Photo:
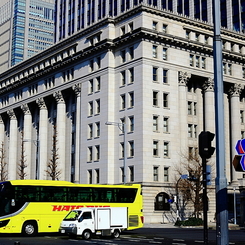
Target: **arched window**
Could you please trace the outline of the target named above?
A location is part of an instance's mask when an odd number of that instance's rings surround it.
[[[168,200],[170,199],[169,195],[163,192],[159,193],[155,198],[155,210],[162,210],[169,211],[170,209],[170,204]]]

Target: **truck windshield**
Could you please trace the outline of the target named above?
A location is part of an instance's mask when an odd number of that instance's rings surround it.
[[[76,211],[74,210],[69,213],[68,214],[64,219],[64,221],[70,221],[77,220],[81,213],[81,211]]]

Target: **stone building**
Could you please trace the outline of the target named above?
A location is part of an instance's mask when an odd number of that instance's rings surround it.
[[[31,58],[19,64],[0,75],[0,140],[3,144],[8,165],[8,179],[18,179],[19,175],[17,170],[21,155],[25,155],[26,179],[50,179],[46,171],[52,150],[54,130],[56,134],[60,174],[58,179],[82,183],[121,184],[125,178],[125,183],[141,183],[143,192],[145,222],[168,222],[176,219],[175,205],[167,202],[176,192],[174,185],[177,177],[175,167],[181,163],[183,155],[195,154],[198,146],[198,135],[202,130],[215,132],[215,119],[213,71],[213,28],[211,23],[175,12],[157,5],[134,1],[135,5],[125,5],[125,10],[118,12],[116,16],[104,15],[70,35],[65,35],[61,38],[56,38],[56,44]],[[229,198],[231,205],[234,193],[239,201],[239,180],[243,181],[243,174],[234,171],[231,163],[235,153],[235,145],[238,139],[243,138],[245,130],[244,121],[245,102],[244,85],[245,71],[244,60],[245,48],[244,33],[226,28],[222,28],[223,49],[225,126],[226,142],[226,172],[229,185]],[[209,221],[215,217],[214,182],[209,191]],[[215,165],[215,156],[209,161]],[[233,215],[232,204],[229,215]]]

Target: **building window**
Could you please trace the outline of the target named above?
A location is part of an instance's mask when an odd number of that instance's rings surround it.
[[[134,180],[134,166],[129,166],[129,174],[130,182],[133,182]]]
[[[170,94],[166,93],[163,93],[163,106],[164,108],[168,108],[169,107],[168,104],[168,95]]]
[[[158,116],[154,115],[153,116],[153,132],[157,132],[158,130]]]
[[[92,184],[92,170],[88,170],[88,183],[91,184]]]
[[[167,48],[163,48],[163,60],[167,60]]]
[[[126,60],[126,52],[127,51],[123,50],[121,52],[121,60],[123,64]]]
[[[158,30],[157,29],[158,22],[154,21],[153,21],[152,25],[152,29],[154,30]]]
[[[119,97],[121,97],[121,110],[125,110],[126,105],[125,102],[126,102],[125,99],[125,94],[123,94]]]
[[[89,94],[90,94],[94,92],[93,82],[92,78],[90,81],[89,79]]]
[[[90,101],[88,104],[88,112],[89,110],[88,115],[91,116],[93,115],[93,101]]]
[[[100,77],[97,77],[96,80],[96,90],[97,92],[100,91],[101,88]]]
[[[169,132],[169,118],[168,117],[164,117],[163,120],[163,131],[166,132],[164,133]]]
[[[153,58],[157,58],[157,47],[158,46],[154,45],[152,47],[152,56]]]
[[[97,63],[97,68],[100,69],[101,67],[101,57],[97,57],[96,61]]]
[[[163,33],[167,33],[167,26],[168,25],[164,24],[163,23],[162,30]]]
[[[94,69],[94,61],[92,60],[90,60],[89,65],[91,73]]]
[[[134,141],[129,141],[129,155],[130,157],[134,157]]]
[[[124,158],[125,151],[124,150],[124,143],[122,142],[120,143],[121,149],[121,158]]]
[[[245,131],[241,131],[241,139],[244,139],[245,135]]]
[[[153,91],[153,106],[158,106],[158,92],[157,91]]]
[[[121,73],[121,86],[125,86],[126,82],[126,73],[127,72],[123,71]]]
[[[130,68],[129,71],[129,83],[133,83],[134,81],[134,68]]]
[[[95,169],[95,171],[96,177],[95,175],[96,179],[95,177],[97,185],[99,182],[100,184],[100,173],[99,169]]]
[[[134,27],[133,29],[133,22],[132,22],[128,24],[128,30],[129,32],[133,31]]]
[[[63,72],[63,82],[67,82],[73,80],[74,76],[74,69],[72,68],[70,69],[69,69]]]
[[[130,108],[134,107],[134,92],[130,92],[129,95],[129,106]]]
[[[188,125],[188,137],[191,138],[197,138],[197,125],[189,124]]]
[[[242,70],[242,78],[245,78],[245,67],[243,67]]]
[[[159,155],[158,150],[159,146],[157,145],[159,145],[159,141],[155,140],[153,140],[153,156],[157,156],[156,157]]]
[[[100,99],[99,99],[97,100],[96,101],[96,114],[100,114]]]
[[[188,101],[188,115],[192,115],[192,102]]]
[[[89,147],[88,148],[88,162],[91,162],[93,159],[93,151],[91,146]]]
[[[96,122],[95,124],[96,130],[95,128],[96,137],[100,137],[100,122]]]
[[[134,131],[134,116],[130,116],[129,119],[129,131],[132,132]]]
[[[164,167],[164,182],[169,182],[169,168],[168,167]]]
[[[168,79],[167,74],[168,76],[168,70],[164,69],[163,70],[163,83],[166,84],[168,83]]]
[[[129,50],[129,52],[130,60],[134,59],[134,47],[130,47]]]
[[[125,26],[122,26],[120,30],[121,30],[121,35],[124,35],[126,32]]]
[[[164,157],[169,157],[169,142],[166,142],[165,140],[163,149],[164,151]]]
[[[93,124],[89,124],[88,127],[89,132],[88,135],[88,139],[91,139],[93,136]]]
[[[153,67],[153,71],[152,69],[153,75],[153,82],[157,82],[158,80],[158,75],[157,77],[158,69],[157,67]]]
[[[159,167],[157,166],[153,166],[153,179],[154,181],[158,181],[158,177],[159,173],[158,174]]]
[[[232,75],[232,65],[227,63],[223,63],[223,74],[228,75]]]
[[[121,169],[121,182],[124,182],[124,175],[125,177],[124,171],[124,167],[119,168]]]
[[[244,111],[242,110],[240,110],[240,121],[243,125],[244,121]]]
[[[97,145],[95,147],[95,160],[98,161],[100,160],[100,147],[101,146]]]

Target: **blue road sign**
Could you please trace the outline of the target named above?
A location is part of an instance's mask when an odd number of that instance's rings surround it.
[[[236,145],[235,148],[238,154],[240,155],[245,154],[245,139],[241,139],[243,140],[238,140]]]

